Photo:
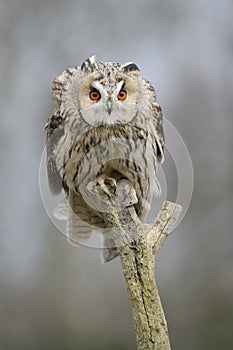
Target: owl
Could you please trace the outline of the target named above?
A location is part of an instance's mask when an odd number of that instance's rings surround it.
[[[67,237],[69,242],[74,245],[82,244],[85,240],[89,239],[93,230],[98,229],[103,233],[103,261],[109,261],[117,256],[117,251],[111,238],[111,231],[106,228],[100,208],[88,198],[88,184],[97,179],[100,184],[102,178],[106,186],[115,186],[117,180],[126,179],[130,182],[136,193],[135,209],[139,218],[144,221],[148,213],[153,196],[159,194],[160,189],[156,174],[158,162],[162,162],[164,158],[164,140],[162,111],[160,106],[156,101],[156,94],[152,85],[140,75],[140,71],[136,64],[132,63],[96,62],[96,57],[92,56],[84,61],[81,66],[67,69],[53,81],[52,93],[55,106],[55,110],[46,123],[47,169],[49,187],[52,194],[57,195],[63,190],[66,198],[55,211],[55,216],[65,218],[67,222]]]

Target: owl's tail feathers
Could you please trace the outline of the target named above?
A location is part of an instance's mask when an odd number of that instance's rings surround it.
[[[85,244],[87,240],[91,237],[92,229],[87,223],[83,222],[75,212],[75,211],[70,208],[69,215],[66,226],[66,229],[67,239],[70,244],[74,246],[78,246],[81,244]]]
[[[86,241],[92,236],[92,232],[105,227],[105,225],[102,217],[98,216],[87,204],[82,197],[81,194],[75,192],[71,190],[69,193],[69,215],[67,221],[67,239],[70,244],[75,245],[79,244],[83,244],[87,245]]]
[[[117,250],[113,239],[109,237],[105,234],[103,234],[103,246],[101,255],[101,259],[102,263],[106,263],[109,262],[117,257],[119,254]]]
[[[70,190],[69,197],[61,201],[56,208],[53,213],[54,217],[60,220],[66,220],[66,236],[68,241],[72,246],[87,245],[87,242],[90,238],[94,230],[101,231],[103,239],[101,249],[101,260],[103,264],[112,260],[118,256],[118,253],[114,241],[111,237],[111,229],[106,228],[103,219],[95,214],[86,204],[80,195]]]
[[[69,243],[74,246],[79,246],[79,245],[84,243],[90,238],[93,228],[89,225],[81,220],[77,214],[76,216],[76,214],[70,205],[69,200],[66,198],[59,203],[57,207],[53,212],[54,217],[59,220],[65,220],[66,222],[66,236]]]
[[[84,201],[80,195],[70,190],[68,197],[60,202],[56,208],[53,213],[54,217],[60,220],[66,220],[66,236],[69,243],[74,246],[78,246],[82,244],[86,244],[92,233],[95,228],[103,227],[103,219],[95,215],[95,213],[91,212]]]

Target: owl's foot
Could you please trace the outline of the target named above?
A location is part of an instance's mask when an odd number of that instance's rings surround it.
[[[129,180],[123,179],[117,180],[103,174],[98,176],[95,181],[90,182],[86,187],[86,199],[88,199],[88,205],[92,207],[99,212],[114,212],[123,210],[125,208],[135,204],[138,202],[136,192]],[[106,200],[106,196],[107,196],[109,200]]]
[[[96,186],[99,188],[110,198],[116,193],[117,184],[116,179],[109,177],[104,176],[106,175],[99,175],[97,178],[96,182]]]

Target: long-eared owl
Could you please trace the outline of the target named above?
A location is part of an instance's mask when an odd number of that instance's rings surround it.
[[[111,179],[119,179],[123,178],[129,180],[135,190],[137,201],[135,208],[140,219],[144,220],[149,210],[153,195],[159,193],[159,185],[156,175],[157,163],[163,161],[164,153],[164,143],[163,124],[161,107],[156,101],[155,90],[149,82],[141,77],[139,69],[134,63],[121,64],[110,62],[104,63],[96,61],[94,55],[83,62],[81,66],[67,69],[54,80],[52,88],[54,102],[56,106],[45,127],[47,135],[47,167],[49,186],[52,193],[56,195],[64,190],[69,209],[62,207],[56,212],[59,217],[59,210],[66,212],[67,220],[67,237],[71,244],[78,244],[89,238],[93,229],[97,228],[103,231],[106,229],[101,213],[88,199],[85,195],[85,188],[90,182],[103,175]],[[108,236],[105,240],[105,250],[104,257],[106,261],[113,259],[117,254]]]

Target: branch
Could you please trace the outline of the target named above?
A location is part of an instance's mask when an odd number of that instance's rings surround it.
[[[167,325],[160,299],[154,275],[154,269],[155,259],[160,248],[169,234],[172,230],[179,216],[182,209],[180,206],[171,202],[165,202],[161,210],[158,214],[154,222],[150,225],[141,222],[138,218],[133,205],[136,197],[134,190],[127,180],[121,180],[117,182],[116,192],[113,194],[102,187],[96,186],[92,184],[92,192],[95,202],[97,201],[105,210],[102,214],[107,227],[111,229],[111,237],[114,241],[121,260],[122,267],[127,287],[128,296],[130,300],[132,308],[133,320],[138,350],[170,350],[170,346]],[[106,207],[110,209],[106,211]]]

